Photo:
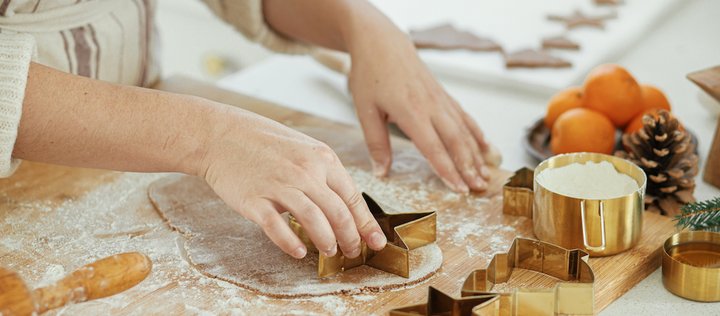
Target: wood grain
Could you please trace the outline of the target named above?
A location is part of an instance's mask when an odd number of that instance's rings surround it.
[[[149,314],[190,314],[202,310],[217,314],[236,308],[242,312],[263,314],[287,311],[358,314],[384,313],[390,308],[423,302],[426,298],[428,284],[455,295],[467,274],[474,269],[485,267],[491,256],[469,256],[466,244],[485,253],[506,250],[515,236],[532,237],[530,220],[502,214],[501,186],[510,173],[496,169],[488,191],[484,196],[489,200],[479,208],[454,208],[468,203],[464,200],[449,205],[439,216],[450,222],[453,217],[478,223],[478,227],[497,227],[482,238],[469,237],[460,240],[461,244],[452,243],[453,236],[446,234],[439,236],[439,242],[443,250],[444,262],[440,272],[426,283],[408,289],[376,294],[365,300],[339,294],[334,300],[289,300],[262,298],[251,292],[227,287],[231,285],[208,280],[183,262],[182,252],[150,256],[154,265],[153,272],[144,283],[113,298],[99,299],[97,304],[83,303],[69,308],[63,312],[74,314],[90,314],[99,312],[120,315],[136,313]],[[112,182],[122,174],[113,172],[70,168],[31,163],[24,163],[18,173],[10,179],[0,180],[0,235],[35,241],[43,238],[31,223],[49,214],[28,206],[39,204],[53,206],[65,201],[79,199],[95,187]],[[659,250],[662,242],[674,232],[672,220],[655,214],[645,213],[643,232],[640,244],[631,250],[615,256],[589,260],[596,277],[595,297],[596,311],[601,310],[660,266]],[[227,91],[195,81],[181,78],[171,78],[159,86],[163,90],[196,95],[247,109],[292,126],[314,127],[361,137],[356,128],[332,122]],[[78,244],[91,243],[81,239],[72,244],[54,245],[62,250],[47,254],[44,249],[53,249],[41,243],[38,249],[25,248],[20,251],[11,251],[0,244],[0,266],[9,266],[24,273],[23,276],[38,281],[41,277],[32,273],[41,273],[51,264],[60,264],[72,268],[77,267],[75,258],[93,254],[80,254]],[[144,204],[125,211],[133,217],[127,220],[152,227],[148,232],[136,229],[120,234],[94,235],[87,237],[99,242],[127,242],[141,250],[152,241],[156,248],[173,248],[178,235],[170,229],[154,211],[148,200],[142,200]],[[548,287],[555,285],[556,280],[539,274],[521,270],[514,274],[506,287],[519,286]],[[341,157],[344,163],[351,163],[360,168],[369,168],[366,156],[350,151]],[[3,217],[13,218],[24,215],[24,226],[1,221]],[[413,147],[407,140],[393,138],[394,147]],[[64,223],[58,223],[52,233],[62,234],[65,230]],[[438,189],[438,197],[447,193],[443,189]],[[102,253],[102,248],[90,250]],[[241,303],[241,299],[253,303]]]
[[[713,142],[711,146],[706,160],[706,164],[704,172],[703,180],[712,185],[716,187],[720,188],[720,120],[719,118],[717,125]]]

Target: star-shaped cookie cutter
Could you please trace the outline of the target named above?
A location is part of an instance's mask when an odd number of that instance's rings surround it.
[[[363,265],[367,265],[380,270],[408,278],[410,274],[410,251],[436,241],[437,215],[435,211],[418,213],[406,212],[386,212],[385,209],[391,210],[388,206],[379,204],[364,192],[363,197],[376,220],[387,238],[388,242],[385,248],[379,251],[375,251],[367,247],[364,241],[361,245],[361,254],[355,258],[346,258],[339,249],[335,256],[329,257],[319,253],[318,276],[323,277],[331,276],[343,271]],[[309,251],[317,252],[317,248],[312,243],[300,224],[293,216],[289,216],[289,224],[291,228],[306,245]]]
[[[494,256],[487,268],[473,271],[464,282],[461,293],[461,298],[456,298],[440,293],[431,287],[427,303],[392,310],[389,314],[393,316],[410,315],[435,315],[439,314],[457,316],[472,315],[476,316],[495,315],[594,315],[594,274],[587,261],[590,255],[579,249],[568,250],[553,244],[531,239],[516,238],[507,253],[499,253]],[[530,270],[548,275],[561,280],[554,288],[544,289],[519,288],[510,292],[500,293],[490,292],[495,284],[507,282],[515,268]]]

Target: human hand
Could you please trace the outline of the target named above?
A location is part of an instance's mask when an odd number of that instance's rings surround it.
[[[389,171],[392,158],[387,124],[392,121],[413,141],[419,150],[428,160],[434,170],[447,186],[457,192],[482,191],[486,189],[489,173],[484,156],[490,153],[490,148],[477,124],[440,85],[420,59],[406,35],[392,30],[384,32],[378,32],[370,38],[366,38],[369,31],[357,36],[355,44],[351,46],[352,66],[349,78],[350,87],[374,167],[374,173],[378,176],[385,176]]]
[[[199,172],[225,202],[243,216],[259,225],[270,239],[286,253],[296,258],[303,258],[308,250],[279,214],[288,211],[300,222],[316,247],[327,256],[335,256],[338,244],[346,257],[354,258],[361,254],[361,237],[371,249],[380,250],[385,246],[387,240],[336,154],[325,144],[276,122],[245,111],[233,108],[218,116],[226,123],[218,126],[213,133]]]

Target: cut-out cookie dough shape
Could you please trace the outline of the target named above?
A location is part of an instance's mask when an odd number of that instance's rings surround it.
[[[506,68],[564,68],[573,66],[570,62],[564,59],[554,56],[547,52],[530,49],[526,49],[515,52],[506,54],[505,56]]]
[[[460,30],[449,24],[444,24],[420,30],[410,30],[410,36],[414,45],[418,48],[449,50],[463,49],[475,51],[502,51],[502,47],[494,41],[490,39],[482,37],[468,31]]]
[[[575,50],[580,50],[580,45],[576,42],[571,40],[563,35],[558,35],[560,36],[555,36],[543,38],[542,43],[542,49],[554,49]]]
[[[614,13],[597,16],[591,16],[584,13],[579,10],[575,10],[572,15],[548,15],[548,20],[564,23],[567,29],[571,29],[584,26],[588,27],[592,27],[600,29],[604,29],[605,24],[605,20],[612,19],[618,16]]]

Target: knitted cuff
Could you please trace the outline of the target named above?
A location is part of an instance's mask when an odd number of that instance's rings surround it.
[[[22,109],[30,62],[34,52],[35,46],[34,38],[30,35],[24,34],[0,34],[0,178],[9,177],[18,167],[20,161],[12,158],[12,154],[17,135]]]

